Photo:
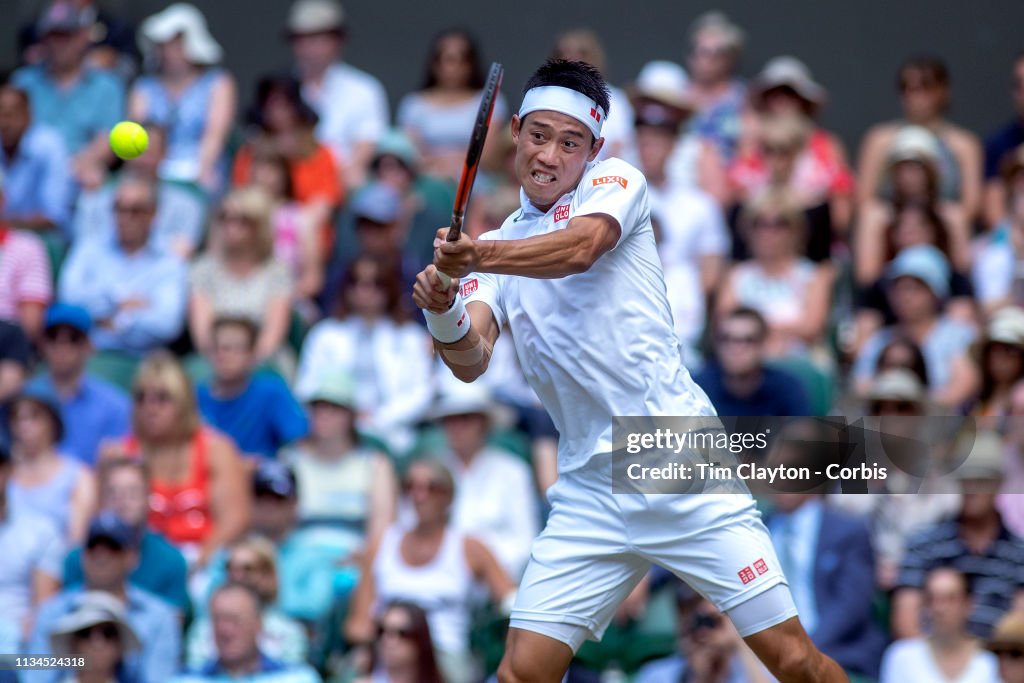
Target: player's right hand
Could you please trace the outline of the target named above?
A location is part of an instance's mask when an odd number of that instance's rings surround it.
[[[442,314],[448,311],[458,291],[459,285],[459,279],[453,279],[448,287],[445,287],[438,276],[436,267],[431,264],[417,275],[413,288],[413,300],[418,307],[438,314]]]

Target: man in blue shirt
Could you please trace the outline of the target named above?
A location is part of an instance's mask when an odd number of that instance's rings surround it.
[[[130,583],[163,599],[185,614],[189,613],[191,606],[187,588],[187,565],[182,553],[161,535],[148,528],[147,521],[149,510],[148,498],[149,482],[144,465],[140,460],[120,459],[105,462],[100,471],[100,496],[104,509],[117,517],[102,513],[97,520],[119,527],[107,535],[127,538],[138,555],[138,562],[127,579]],[[75,548],[64,560],[64,585],[70,587],[85,583],[83,567],[83,548]]]
[[[990,134],[985,140],[985,201],[986,219],[993,224],[1005,214],[1005,193],[1000,175],[1003,159],[1012,151],[1024,143],[1024,52],[1020,52],[1014,61],[1013,68],[1013,98],[1015,113],[1014,119]]]
[[[805,391],[797,378],[782,370],[765,366],[765,343],[768,329],[764,318],[753,309],[739,308],[729,314],[718,323],[715,333],[716,358],[710,361],[694,378],[704,390],[720,416],[801,416],[810,415],[811,408]]]
[[[101,351],[115,351],[136,358],[176,339],[183,329],[187,298],[187,271],[185,263],[178,257],[155,248],[149,241],[156,208],[157,190],[151,181],[129,175],[120,181],[116,195],[117,233],[115,239],[75,244],[64,266],[59,285],[59,300],[85,307],[95,323],[91,341]]]
[[[38,611],[26,652],[45,655],[52,652],[50,636],[60,618],[74,610],[83,592],[96,590],[111,593],[125,604],[128,622],[142,643],[142,650],[124,654],[125,678],[142,683],[165,683],[177,670],[181,652],[181,615],[172,607],[156,596],[129,583],[127,578],[139,559],[131,530],[109,512],[95,519],[90,527],[83,556],[84,586],[65,589],[43,604]],[[22,671],[22,683],[57,683],[64,674],[59,670]]]
[[[255,683],[319,683],[321,679],[313,669],[306,665],[290,666],[269,658],[260,651],[258,641],[262,628],[261,615],[262,609],[259,598],[249,587],[236,583],[228,583],[218,588],[211,597],[209,609],[213,625],[214,639],[217,651],[217,660],[196,672],[179,676],[173,679],[173,683],[211,683],[217,681],[243,680]]]
[[[50,5],[39,20],[38,31],[43,38],[45,61],[41,64],[25,66],[13,74],[12,83],[28,92],[36,119],[58,130],[70,154],[95,161],[109,156],[106,137],[111,127],[122,118],[125,107],[125,87],[119,78],[110,72],[86,68],[85,55],[91,45],[91,30],[95,22],[95,12],[64,0],[59,0]]]
[[[42,389],[59,397],[64,428],[64,438],[60,445],[61,450],[92,466],[96,463],[98,448],[104,440],[122,437],[130,431],[131,404],[128,396],[119,388],[87,372],[86,365],[93,352],[89,336],[93,324],[87,310],[78,306],[59,303],[52,306],[47,313],[41,349],[48,370],[30,381],[30,386]]]
[[[255,323],[247,319],[223,317],[214,321],[211,359],[214,375],[212,383],[199,385],[197,392],[200,412],[206,421],[232,438],[244,455],[273,458],[280,447],[307,435],[309,428],[307,416],[284,381],[277,375],[266,373],[254,374],[256,363],[255,346],[259,331]]]
[[[63,141],[56,131],[44,125],[33,122],[27,92],[12,86],[0,86],[0,166],[4,176],[5,208],[0,220],[14,227],[31,230],[66,229],[69,222],[73,188],[70,173],[70,161]]]

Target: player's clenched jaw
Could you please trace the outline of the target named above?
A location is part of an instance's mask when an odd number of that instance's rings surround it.
[[[585,170],[587,163],[594,160],[605,142],[603,138],[595,139],[590,130],[582,123],[576,119],[558,112],[541,110],[529,113],[521,120],[516,114],[512,118],[512,135],[516,147],[515,168],[517,177],[526,195],[534,206],[543,211],[549,210],[559,198],[577,186]]]

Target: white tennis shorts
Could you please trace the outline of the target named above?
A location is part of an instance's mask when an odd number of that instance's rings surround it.
[[[545,528],[536,540],[511,613],[511,627],[537,632],[567,643],[575,653],[585,640],[600,640],[619,606],[654,563],[668,569],[732,618],[744,637],[797,615],[768,533],[750,496],[745,494],[612,494],[611,455],[596,456],[582,468],[561,475],[547,493],[552,508]],[[777,586],[750,613],[757,614],[756,621],[736,618],[728,612]]]

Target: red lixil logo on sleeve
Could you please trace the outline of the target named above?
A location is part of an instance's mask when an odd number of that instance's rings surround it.
[[[570,209],[570,205],[566,204],[557,207],[554,213],[554,221],[557,222],[567,219],[569,216]]]
[[[753,566],[757,574],[758,575],[762,575],[768,572],[768,569],[767,565],[763,559],[760,559],[755,562]]]
[[[754,580],[756,576],[754,572],[749,565],[738,572],[738,575],[743,584],[746,584]]]
[[[618,176],[603,176],[605,177],[594,178],[592,182],[595,187],[602,185],[614,183],[620,185],[623,189],[627,188],[628,182],[624,177]]]
[[[478,281],[475,277],[474,279],[469,280],[462,284],[460,289],[462,297],[466,297],[478,290]]]

